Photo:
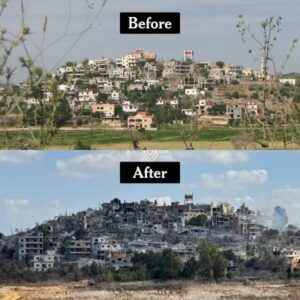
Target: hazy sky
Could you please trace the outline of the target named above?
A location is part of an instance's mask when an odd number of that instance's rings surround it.
[[[166,151],[155,152],[121,151],[66,152],[62,151],[0,151],[0,231],[9,234],[12,229],[32,227],[36,222],[41,222],[65,212],[75,212],[89,208],[96,208],[101,203],[109,201],[116,197],[124,201],[139,201],[143,199],[159,199],[159,203],[169,203],[173,201],[183,201],[184,193],[193,193],[195,203],[207,203],[225,201],[230,203],[237,208],[244,202],[252,208],[261,210],[268,215],[272,215],[275,206],[280,205],[286,208],[291,223],[300,225],[299,219],[300,199],[300,152],[283,151],[265,151],[250,152],[228,151],[201,151],[194,152],[174,151],[170,152]],[[140,160],[180,161],[182,170],[181,177],[181,184],[119,184],[119,161],[138,161]]]
[[[283,27],[277,47],[276,56],[280,62],[283,60],[290,43],[295,38],[300,37],[300,0],[294,0],[162,0],[108,0],[101,15],[97,20],[97,24],[103,24],[86,33],[67,56],[66,60],[81,60],[86,57],[93,58],[104,56],[113,58],[121,56],[129,50],[140,49],[157,52],[159,58],[181,58],[184,49],[194,49],[197,61],[210,61],[223,60],[231,63],[258,67],[259,63],[254,61],[248,54],[235,27],[239,14],[243,14],[246,19],[253,27],[257,27],[262,20],[269,16],[283,16]],[[31,27],[32,32],[29,49],[32,54],[37,53],[38,49],[42,44],[42,30],[45,16],[48,16],[48,25],[44,46],[50,44],[63,34],[68,22],[69,4],[71,8],[71,16],[69,25],[68,34],[78,33],[84,26],[86,19],[91,20],[101,4],[102,0],[24,0],[25,6],[26,23]],[[182,35],[119,35],[119,13],[131,11],[161,11],[180,12],[182,16]],[[46,66],[50,69],[54,67],[74,40],[75,36],[67,36],[48,49],[44,54]],[[11,31],[15,31],[20,24],[18,0],[9,0],[9,7],[0,20],[1,26],[7,26]],[[298,47],[287,67],[287,71],[300,71],[300,53]],[[12,59],[10,64],[16,64],[17,57],[21,55],[23,50],[19,49]],[[19,71],[16,78],[21,78]]]

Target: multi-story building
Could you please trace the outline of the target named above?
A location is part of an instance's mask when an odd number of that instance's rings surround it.
[[[68,254],[73,255],[90,255],[91,253],[91,241],[89,240],[72,240],[68,243],[67,252]]]
[[[292,271],[299,267],[300,255],[300,250],[293,249],[291,250],[287,250],[283,253],[285,256],[288,264]]]
[[[41,232],[37,232],[39,233],[33,234],[31,233],[22,235],[17,238],[17,255],[19,260],[22,260],[29,256],[30,257],[34,255],[39,255],[43,254],[43,233]]]
[[[92,105],[92,112],[94,113],[98,112],[103,114],[106,117],[113,117],[115,113],[115,104],[107,103],[100,103]]]
[[[154,127],[154,117],[151,115],[149,115],[145,112],[138,112],[136,115],[128,117],[128,127],[134,129],[150,129]]]
[[[139,107],[137,104],[134,104],[129,101],[124,101],[121,106],[123,111],[123,112],[128,113],[134,113],[138,111]]]
[[[229,120],[236,121],[241,121],[243,118],[245,114],[245,105],[243,104],[235,104],[229,105],[230,104],[226,105],[226,115]]]
[[[31,260],[31,270],[35,272],[43,272],[54,267],[56,263],[57,263],[60,261],[60,257],[61,256],[57,255],[56,250],[47,250],[45,254],[37,255],[33,255],[32,259]]]
[[[177,108],[179,104],[179,100],[177,98],[169,99],[163,99],[161,98],[157,100],[156,103],[157,106],[162,106],[168,104],[175,108]]]
[[[194,59],[194,51],[192,50],[184,50],[184,61],[187,62],[192,62]]]
[[[83,102],[96,101],[96,99],[99,93],[97,92],[99,91],[88,89],[84,90],[81,90],[78,95],[78,100],[81,102]]]

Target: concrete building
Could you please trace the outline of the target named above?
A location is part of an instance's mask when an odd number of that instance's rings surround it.
[[[94,113],[98,112],[103,114],[106,117],[113,117],[115,113],[115,104],[105,103],[98,103],[100,104],[96,104],[92,105],[92,112]]]
[[[70,255],[87,255],[91,254],[91,241],[89,240],[71,240],[68,245],[67,249],[67,253]]]
[[[96,99],[99,93],[97,92],[99,91],[88,89],[84,89],[86,90],[81,90],[78,95],[78,100],[81,102],[83,102],[96,101]]]
[[[145,112],[138,112],[136,115],[128,117],[128,127],[134,129],[148,129],[148,130],[154,127],[154,117],[151,115],[149,115]]]
[[[243,120],[245,112],[245,105],[243,104],[235,104],[229,105],[230,104],[226,105],[226,115],[229,120],[234,121],[239,121]]]
[[[54,267],[57,262],[58,264],[60,260],[60,256],[58,254],[57,256],[56,250],[47,250],[45,254],[39,255],[33,255],[31,262],[32,265],[31,270],[35,272],[43,272],[48,270]]]
[[[43,254],[43,232],[39,232],[35,234],[29,233],[30,234],[25,234],[17,238],[17,255],[19,260],[23,260],[27,257],[29,256],[30,257],[34,255],[39,255]]]
[[[156,103],[157,106],[162,106],[168,104],[173,107],[176,108],[177,108],[179,104],[179,100],[177,98],[169,99],[161,99],[161,98],[157,100]]]
[[[194,96],[198,96],[199,94],[199,90],[196,88],[192,88],[190,89],[185,89],[185,94],[187,95]]]
[[[129,101],[123,101],[121,105],[123,112],[128,113],[134,113],[138,111],[139,107],[137,104],[134,104]]]
[[[184,50],[184,62],[193,62],[194,60],[194,51],[192,50]]]
[[[291,78],[282,78],[281,80],[280,78],[280,83],[284,84],[288,84],[294,86],[296,86],[297,82],[297,79]]]

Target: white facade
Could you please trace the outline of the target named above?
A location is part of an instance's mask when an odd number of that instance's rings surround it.
[[[193,61],[194,59],[194,51],[192,50],[185,50],[184,53],[184,60],[185,62],[189,61]]]
[[[290,78],[286,78],[284,79],[280,79],[280,83],[284,84],[288,84],[291,85],[296,86],[297,82],[297,80],[295,79]]]
[[[41,255],[33,255],[32,260],[32,265],[31,270],[37,272],[43,272],[48,270],[49,269],[53,268],[56,262],[59,262],[60,258],[56,253],[56,251],[54,250],[47,250],[45,254]]]
[[[121,106],[122,106],[122,108],[123,112],[128,113],[134,113],[138,111],[139,107],[137,104],[133,104],[129,101],[124,101]]]
[[[195,89],[185,89],[185,94],[188,95],[195,96],[199,95],[198,89],[194,88]]]
[[[193,111],[193,109],[182,109],[182,113],[186,115],[187,116],[191,116],[189,117],[196,116],[198,114],[197,111]]]
[[[120,93],[116,91],[113,91],[111,94],[111,99],[117,101],[121,100],[120,99]]]
[[[157,106],[160,106],[168,104],[175,108],[178,106],[179,102],[179,100],[175,98],[173,99],[161,99],[161,98],[157,100],[156,103]]]
[[[79,101],[82,102],[92,101],[96,101],[97,95],[98,97],[98,92],[91,90],[83,90],[79,92]]]

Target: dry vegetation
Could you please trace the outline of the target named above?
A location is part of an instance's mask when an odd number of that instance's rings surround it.
[[[213,300],[224,299],[245,299],[249,300],[256,299],[300,299],[300,286],[291,284],[287,285],[283,283],[253,283],[245,285],[241,283],[205,284],[186,283],[174,282],[161,284],[157,284],[151,283],[132,284],[128,283],[116,286],[108,285],[99,288],[87,287],[87,283],[82,283],[75,285],[70,285],[32,286],[20,286],[16,287],[12,286],[4,287],[0,288],[0,299],[9,300],[28,300],[65,299],[95,299],[108,300],[112,299],[133,300],[143,300],[166,299],[173,300],[186,299],[190,300],[203,299]]]

